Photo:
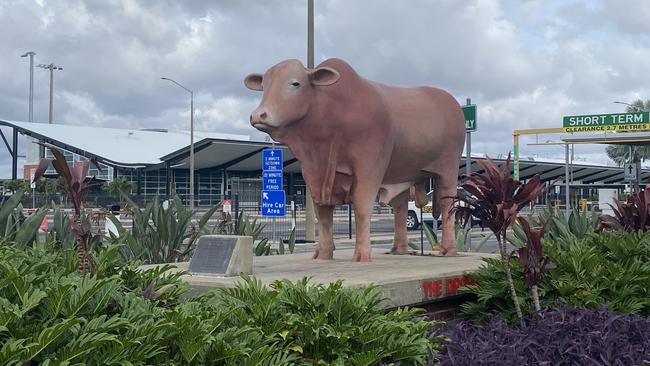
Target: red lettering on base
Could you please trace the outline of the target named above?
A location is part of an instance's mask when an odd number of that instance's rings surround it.
[[[441,280],[421,280],[421,285],[423,292],[423,296],[424,300],[440,297],[442,295],[441,286]]]

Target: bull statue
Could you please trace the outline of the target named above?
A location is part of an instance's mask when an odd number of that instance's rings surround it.
[[[335,247],[332,236],[333,212],[335,205],[353,203],[356,223],[356,240],[353,261],[366,262],[371,260],[370,233],[370,220],[377,194],[381,205],[391,204],[394,209],[394,242],[391,252],[395,254],[408,254],[408,244],[406,224],[410,187],[414,186],[416,206],[423,207],[429,202],[424,188],[426,180],[434,178],[433,215],[436,220],[442,211],[442,239],[440,255],[455,255],[454,219],[451,213],[452,197],[456,195],[459,162],[465,139],[464,118],[459,104],[448,92],[432,87],[396,87],[364,79],[345,61],[333,58],[325,61],[313,69],[306,68],[296,59],[282,61],[261,74],[249,74],[243,82],[250,89],[264,92],[260,103],[250,116],[250,122],[253,127],[268,134],[275,140],[286,145],[301,163],[303,176],[309,189],[317,211],[319,229],[318,246],[313,259],[332,259]]]

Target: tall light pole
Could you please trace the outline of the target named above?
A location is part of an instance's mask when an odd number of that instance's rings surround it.
[[[307,13],[307,68],[314,68],[314,0],[308,0]],[[306,187],[305,197],[306,201],[306,206],[305,221],[306,231],[305,238],[309,241],[315,241],[315,211],[313,202],[309,188]]]
[[[37,67],[49,70],[50,74],[50,79],[49,102],[49,106],[48,123],[52,125],[53,117],[53,97],[54,83],[54,79],[53,75],[55,70],[63,70],[63,68],[50,63],[49,65],[41,64],[37,65]]]
[[[190,170],[189,168],[190,182],[189,192],[190,200],[190,209],[193,210],[194,208],[194,168],[195,164],[194,157],[194,112],[193,91],[189,89],[172,79],[164,77],[160,79],[169,81],[173,83],[190,93]]]
[[[28,120],[29,122],[33,122],[33,99],[34,77],[34,57],[36,53],[32,51],[29,51],[24,54],[20,56],[23,57],[28,57],[29,55],[30,63],[30,77],[29,100],[29,115]]]

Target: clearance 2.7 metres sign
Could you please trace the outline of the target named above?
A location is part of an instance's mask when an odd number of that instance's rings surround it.
[[[629,131],[646,130],[650,129],[650,112],[636,112],[634,113],[604,114],[592,115],[565,116],[563,119],[563,128],[565,132],[589,132],[612,131]]]

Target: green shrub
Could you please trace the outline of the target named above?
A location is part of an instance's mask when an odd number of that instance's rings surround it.
[[[576,307],[599,309],[604,305],[614,312],[646,315],[650,315],[650,234],[637,232],[628,234],[614,234],[590,235],[582,239],[576,239],[567,242],[550,240],[543,240],[543,250],[549,257],[555,268],[550,269],[539,285],[540,298],[543,307],[551,308],[558,301]],[[486,313],[496,312],[506,319],[512,320],[514,316],[514,309],[511,304],[505,275],[500,260],[484,259],[485,265],[478,272],[468,275],[478,283],[465,287],[465,291],[477,295],[476,301],[462,305],[462,310],[465,314],[477,319],[483,319]],[[511,265],[522,308],[529,310],[532,304],[530,297],[526,294],[521,265],[511,258]]]
[[[267,288],[254,278],[246,277],[233,289],[215,291],[192,297],[186,295],[187,286],[180,281],[181,272],[171,273],[171,264],[147,270],[138,269],[137,263],[123,263],[115,245],[94,252],[95,274],[81,277],[63,252],[0,242],[0,365],[40,364],[47,365],[85,364],[92,365],[320,365],[373,365],[400,361],[404,364],[424,364],[431,353],[439,349],[440,340],[431,331],[433,323],[418,315],[417,310],[401,309],[385,313],[376,306],[381,298],[379,288],[344,288],[340,282],[327,285],[312,285],[305,279],[294,284],[288,281],[276,282]]]
[[[553,240],[559,243],[566,243],[582,239],[594,234],[600,222],[598,215],[595,211],[582,212],[575,208],[570,213],[568,219],[563,209],[556,208],[549,204],[544,207],[535,219],[531,214],[528,218],[528,221],[540,226],[545,223],[546,227],[545,238]],[[513,231],[507,234],[507,240],[514,246],[518,248],[525,246],[526,240],[525,234],[519,222],[515,222],[512,227]]]
[[[9,198],[0,204],[0,239],[10,240],[27,245],[31,245],[37,239],[39,227],[47,213],[47,208],[40,208],[33,214],[27,217],[24,216],[22,203],[20,203],[24,193],[22,190],[18,190]]]
[[[119,236],[111,235],[111,243],[120,245],[120,253],[125,260],[138,260],[147,263],[166,263],[183,261],[189,259],[194,250],[199,236],[206,233],[208,221],[216,211],[218,206],[211,207],[197,222],[191,221],[196,211],[188,210],[176,195],[166,208],[157,197],[141,209],[129,199],[129,204],[134,213],[131,231],[126,229],[116,217],[109,215],[108,217],[116,227]]]

